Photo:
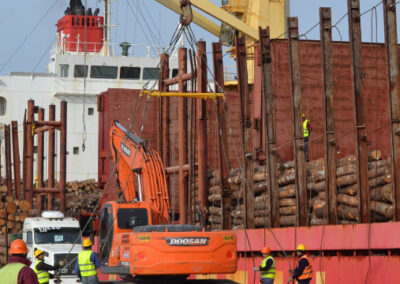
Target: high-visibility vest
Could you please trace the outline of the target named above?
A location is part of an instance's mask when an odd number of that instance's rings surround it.
[[[92,250],[82,250],[78,255],[78,262],[80,273],[82,277],[96,276],[97,275],[97,271],[94,263],[92,262],[91,262],[90,258],[93,252]]]
[[[26,265],[21,263],[10,263],[1,269],[0,270],[0,275],[1,283],[14,284],[18,284],[18,277],[19,273],[23,267],[27,266]]]
[[[303,134],[304,138],[306,138],[310,136],[310,132],[307,127],[307,124],[311,121],[307,119],[305,119],[303,123]]]
[[[263,259],[263,260],[260,266],[262,268],[266,267],[266,264],[269,259],[271,259],[273,263],[269,269],[265,271],[260,271],[261,277],[262,278],[267,278],[274,279],[275,277],[276,271],[275,266],[275,262],[272,256],[268,256],[267,258]]]
[[[38,282],[41,283],[49,283],[50,280],[48,271],[38,270],[37,269],[37,265],[42,262],[43,262],[43,260],[39,260],[36,264],[34,268],[34,272],[35,272],[38,278]]]
[[[300,259],[307,259],[309,265],[305,267],[302,273],[303,274],[298,277],[298,280],[304,280],[309,279],[311,280],[313,276],[313,271],[312,266],[309,259],[308,259],[307,255],[303,255]]]

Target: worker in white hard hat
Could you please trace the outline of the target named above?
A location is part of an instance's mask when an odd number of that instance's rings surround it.
[[[306,249],[304,245],[305,244],[300,244],[297,246],[296,253],[299,260],[298,265],[292,274],[291,272],[291,276],[288,282],[295,280],[297,280],[297,283],[302,284],[309,284],[313,276],[313,271],[311,263],[306,253]]]
[[[58,261],[60,262],[53,266],[45,263],[44,260],[44,251],[38,249],[34,251],[34,255],[37,260],[36,264],[34,266],[34,270],[38,278],[39,283],[42,284],[48,284],[50,280],[54,278],[53,274],[49,273],[49,271],[56,270],[63,267],[65,265],[63,261]]]

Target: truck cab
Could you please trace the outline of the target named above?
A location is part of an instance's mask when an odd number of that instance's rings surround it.
[[[32,268],[37,262],[34,256],[34,251],[37,249],[44,251],[44,261],[50,265],[54,265],[62,260],[67,264],[58,271],[49,271],[53,274],[59,274],[61,277],[61,283],[76,283],[77,278],[74,271],[75,266],[78,254],[82,249],[82,241],[80,228],[78,220],[69,217],[65,217],[64,214],[58,211],[44,211],[40,217],[26,218],[24,221],[22,237],[26,243],[28,248],[28,258],[32,263]],[[49,283],[55,283],[52,279]]]

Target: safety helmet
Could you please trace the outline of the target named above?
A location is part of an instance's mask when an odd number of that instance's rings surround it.
[[[302,112],[302,117],[305,118],[305,114],[303,113]]]
[[[85,238],[87,239],[84,239],[83,243],[83,247],[89,247],[93,245],[92,240],[91,242],[90,238]]]
[[[38,177],[33,178],[36,180],[38,180]]]
[[[300,244],[298,245],[296,250],[299,251],[306,251],[306,246],[305,248],[304,244]]]
[[[10,246],[9,253],[10,255],[15,254],[26,254],[28,251],[26,244],[23,240],[19,239],[17,239],[13,241]]]
[[[39,255],[40,255],[44,253],[42,250],[37,249],[36,251],[35,249],[34,255],[36,259]]]
[[[263,248],[261,252],[263,253],[261,254],[270,254],[271,252],[270,248],[267,246]]]

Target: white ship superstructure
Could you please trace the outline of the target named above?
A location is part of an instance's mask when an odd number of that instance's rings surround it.
[[[13,119],[20,123],[19,132],[20,151],[22,155],[22,123],[28,99],[34,99],[36,105],[45,108],[45,118],[47,118],[48,106],[53,103],[56,107],[56,121],[59,117],[59,111],[60,101],[64,100],[68,102],[67,123],[67,180],[79,180],[91,178],[97,179],[98,139],[98,126],[97,95],[111,88],[140,89],[150,80],[150,85],[158,79],[159,74],[157,50],[151,57],[151,47],[143,46],[133,46],[130,51],[125,47],[124,55],[109,55],[111,49],[107,39],[103,36],[106,29],[103,24],[103,17],[89,14],[85,10],[81,11],[73,7],[69,7],[66,11],[66,15],[57,22],[57,43],[51,54],[51,59],[47,69],[48,73],[13,72],[7,76],[0,76],[0,123],[9,124]],[[138,48],[147,49],[147,55],[142,57],[132,55]],[[171,66],[177,66],[177,59],[172,55],[170,61]],[[171,67],[171,76],[177,70]],[[48,169],[44,168],[45,178]],[[4,142],[1,149],[4,154]],[[47,149],[45,149],[45,160],[47,155]],[[58,170],[56,170],[56,179],[58,176]]]

